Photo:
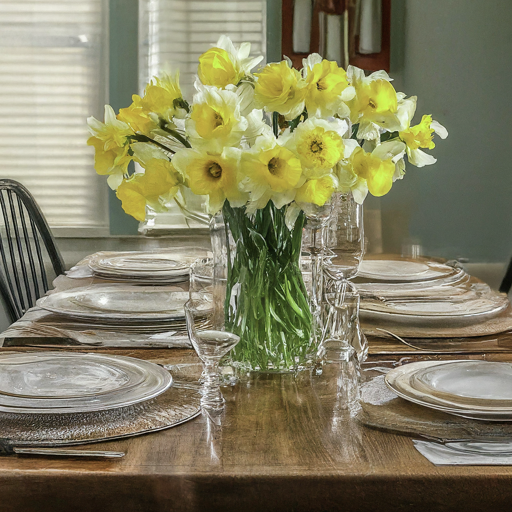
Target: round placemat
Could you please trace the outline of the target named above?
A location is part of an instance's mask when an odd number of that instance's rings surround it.
[[[399,397],[388,389],[384,381],[384,376],[380,375],[363,384],[361,388],[361,406],[356,417],[364,425],[386,431],[413,436],[418,436],[445,441],[454,440],[499,439],[512,437],[512,422],[489,422],[472,420],[436,411],[407,401]]]
[[[0,413],[0,434],[2,442],[18,446],[35,446],[46,447],[95,443],[139,435],[172,427],[193,419],[200,414],[200,389],[175,380],[171,388],[154,399],[127,407],[105,411],[86,413],[60,414],[26,414]]]

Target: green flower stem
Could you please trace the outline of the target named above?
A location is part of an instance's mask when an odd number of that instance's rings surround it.
[[[278,210],[271,202],[252,216],[247,215],[244,208],[233,208],[226,202],[223,209],[223,216],[235,243],[235,253],[228,247],[228,265],[227,288],[225,308],[227,326],[242,339],[231,353],[233,360],[253,369],[268,370],[293,369],[307,361],[311,346],[311,316],[308,299],[299,264],[304,214],[300,214],[292,230],[287,227],[285,221],[285,208]]]
[[[178,141],[182,143],[186,148],[191,148],[191,145],[187,139],[181,135],[175,130],[171,129],[167,127],[162,127],[162,129],[168,133],[174,138]]]
[[[173,150],[151,138],[145,135],[140,134],[136,134],[130,137],[130,138],[138,142],[146,142],[151,143],[159,147],[165,151],[174,154],[175,152]]]

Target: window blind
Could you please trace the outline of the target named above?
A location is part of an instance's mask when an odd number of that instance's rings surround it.
[[[171,71],[180,70],[180,85],[185,98],[191,101],[194,93],[193,83],[197,72],[198,57],[217,42],[219,36],[224,34],[230,37],[235,45],[245,42],[251,42],[251,55],[265,55],[266,43],[266,0],[139,0],[139,87],[141,92],[152,77],[163,71]],[[150,221],[151,226],[179,227],[198,226],[194,221],[185,222],[177,207],[167,214],[158,214]],[[196,211],[200,211],[200,202],[190,193],[187,197],[187,207]],[[141,231],[147,231],[147,222]]]
[[[198,57],[215,43],[220,35],[227,34],[236,45],[246,41],[252,43],[252,55],[264,55],[266,40],[265,0],[141,0],[139,21],[140,25],[140,85],[141,91],[150,78],[168,67],[173,70],[180,68],[180,80],[184,94],[190,97],[193,92],[192,85],[197,71]]]
[[[106,213],[106,183],[94,172],[94,151],[85,144],[88,136],[86,119],[90,114],[102,119],[105,100],[105,53],[107,0],[0,0],[0,177],[19,180],[33,193],[51,226],[84,227],[108,227],[108,217]]]

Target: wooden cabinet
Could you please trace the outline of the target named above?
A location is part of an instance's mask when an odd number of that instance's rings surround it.
[[[315,51],[330,60],[335,60],[343,67],[351,64],[368,71],[383,70],[389,71],[390,59],[390,42],[391,0],[282,0],[282,54],[288,56],[292,61],[295,68],[302,68],[302,59]]]

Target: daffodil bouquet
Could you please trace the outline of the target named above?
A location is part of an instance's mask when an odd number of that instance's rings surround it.
[[[419,125],[411,126],[416,107],[416,97],[396,92],[387,73],[381,70],[368,76],[361,70],[350,65],[346,70],[314,53],[305,59],[301,71],[294,69],[289,59],[269,64],[254,72],[263,57],[251,58],[249,42],[236,47],[223,35],[215,46],[200,56],[193,100],[190,104],[181,93],[178,73],[155,77],[146,87],[143,96],[134,95],[132,104],[117,114],[107,104],[104,123],[89,117],[91,136],[87,142],[95,148],[95,167],[99,174],[108,175],[108,185],[115,190],[125,211],[140,221],[144,220],[147,205],[157,211],[165,210],[174,201],[186,212],[183,190],[188,187],[193,193],[206,197],[205,209],[213,216],[221,210],[236,247],[228,259],[228,287],[226,313],[233,331],[242,336],[233,356],[255,368],[290,368],[304,361],[311,348],[311,316],[299,265],[301,236],[307,205],[323,206],[335,192],[350,193],[361,204],[369,191],[373,196],[383,196],[405,173],[405,160],[418,167],[434,163],[435,159],[421,149],[434,149],[433,134],[446,138],[447,131],[429,115],[423,116]],[[145,172],[128,172],[128,165],[133,159]]]

